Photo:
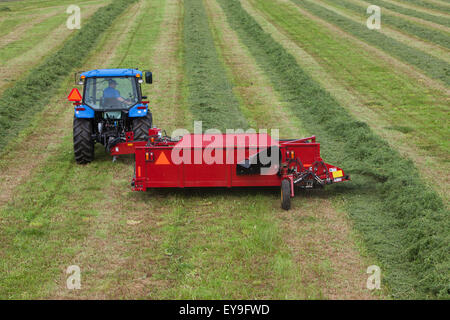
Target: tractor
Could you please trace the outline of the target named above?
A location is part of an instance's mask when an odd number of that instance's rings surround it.
[[[101,143],[107,151],[113,155],[113,150],[118,150],[117,145],[130,144],[145,140],[152,125],[152,115],[148,105],[149,101],[144,101],[148,97],[142,96],[141,85],[144,82],[152,84],[152,73],[148,71],[141,71],[137,69],[100,69],[84,72],[75,73],[75,80],[78,85],[83,85],[82,96],[77,89],[73,89],[68,98],[74,102],[73,141],[75,159],[78,164],[86,164],[94,160],[94,143]],[[132,148],[122,153],[134,153],[134,149]]]

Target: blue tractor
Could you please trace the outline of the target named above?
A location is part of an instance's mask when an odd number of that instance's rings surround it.
[[[148,71],[143,72],[136,69],[99,69],[75,74],[77,84],[83,85],[83,92],[81,100],[74,104],[73,141],[76,163],[85,164],[94,160],[94,144],[99,143],[104,145],[108,153],[116,145],[126,141],[131,133],[135,142],[145,140],[149,130],[152,126],[152,115],[148,107],[148,101],[142,101],[148,98],[142,95],[141,86],[142,82],[152,83],[152,73]]]

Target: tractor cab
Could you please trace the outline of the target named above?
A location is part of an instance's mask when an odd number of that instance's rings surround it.
[[[108,152],[118,143],[124,142],[131,133],[135,141],[143,141],[152,125],[152,116],[148,104],[147,97],[142,94],[141,83],[152,83],[152,73],[148,71],[141,71],[137,69],[97,69],[76,74],[76,83],[83,86],[82,95],[74,100],[74,145],[75,157],[78,163],[87,163],[93,160],[93,147],[96,142],[103,144]]]

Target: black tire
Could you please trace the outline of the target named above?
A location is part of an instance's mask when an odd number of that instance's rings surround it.
[[[73,125],[73,143],[74,149],[75,159],[78,164],[86,164],[94,160],[94,142],[92,138],[93,131],[92,122],[90,119],[82,119],[74,118]]]
[[[147,115],[144,117],[140,117],[133,120],[133,124],[134,140],[139,141],[146,140],[147,138],[149,129],[152,128],[152,115],[150,111],[148,111]]]
[[[289,180],[288,179],[284,179],[282,182],[281,187],[281,205],[282,209],[287,210],[289,210],[291,207],[291,184]]]

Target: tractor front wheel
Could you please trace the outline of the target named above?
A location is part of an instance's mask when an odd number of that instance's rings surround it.
[[[282,181],[281,188],[281,205],[282,209],[287,210],[289,210],[291,207],[291,184],[289,179],[285,179]]]
[[[145,140],[148,135],[149,129],[153,128],[152,127],[152,115],[149,110],[147,114],[145,117],[140,117],[133,120],[133,124],[134,140],[137,140],[135,141],[141,140],[139,141]]]
[[[93,131],[92,122],[90,119],[82,119],[74,118],[73,125],[73,143],[74,149],[75,159],[78,164],[86,164],[93,161],[94,157],[94,142],[92,138]]]

